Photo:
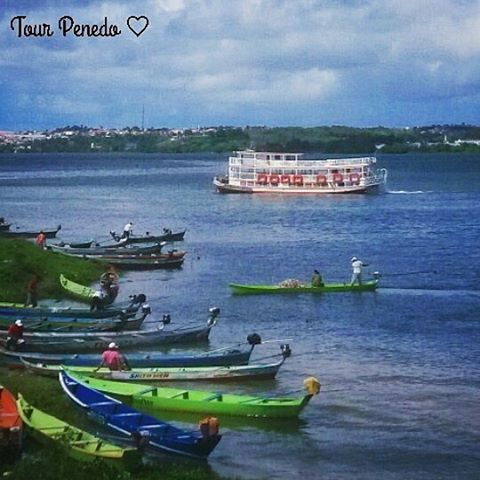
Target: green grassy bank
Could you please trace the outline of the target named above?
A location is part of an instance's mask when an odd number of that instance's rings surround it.
[[[35,274],[39,276],[39,300],[48,298],[57,299],[66,298],[66,293],[59,283],[59,277],[62,272],[69,278],[79,283],[88,285],[98,280],[105,267],[99,263],[87,260],[70,257],[43,250],[30,241],[0,238],[0,301],[15,302],[24,302],[26,298],[26,288],[29,281]]]

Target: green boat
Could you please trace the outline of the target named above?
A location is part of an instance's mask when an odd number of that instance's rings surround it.
[[[377,287],[379,279],[378,278],[359,284],[351,285],[347,283],[327,283],[322,286],[315,287],[308,283],[303,284],[296,281],[286,281],[276,285],[249,285],[230,283],[229,286],[232,290],[233,294],[237,295],[256,294],[274,294],[297,293],[313,293],[315,294],[333,292],[353,292],[374,291]]]
[[[17,408],[20,415],[29,432],[41,443],[63,449],[71,458],[87,462],[92,462],[100,459],[122,469],[134,470],[140,465],[141,454],[138,449],[130,447],[125,448],[108,443],[97,437],[52,416],[30,405],[21,394],[18,393]]]
[[[320,383],[313,377],[307,378],[304,382],[306,394],[296,397],[281,397],[251,396],[217,392],[172,388],[168,388],[112,381],[78,375],[68,370],[69,375],[88,385],[94,389],[110,395],[126,397],[134,408],[142,409],[142,407],[163,411],[177,411],[215,415],[243,416],[277,418],[293,418],[298,416],[313,396],[320,391]]]
[[[90,287],[82,285],[68,279],[61,273],[60,280],[61,286],[72,296],[78,300],[89,303],[94,295],[96,291]]]

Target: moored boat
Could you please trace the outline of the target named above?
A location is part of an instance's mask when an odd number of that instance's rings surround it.
[[[20,454],[22,446],[22,437],[23,423],[18,411],[15,399],[11,392],[5,387],[0,384],[0,457],[6,460],[10,460],[16,457]]]
[[[46,413],[30,405],[20,393],[16,403],[20,415],[30,434],[39,442],[49,447],[59,448],[75,459],[86,462],[92,462],[100,459],[112,465],[129,470],[134,470],[140,465],[141,453],[137,448],[117,446]]]
[[[240,344],[236,346],[207,351],[203,353],[189,353],[163,354],[155,351],[129,352],[126,356],[130,368],[161,367],[186,367],[209,366],[244,365],[248,364],[255,345],[259,344],[261,341],[256,343]],[[64,354],[24,352],[0,350],[0,357],[3,363],[11,367],[17,367],[25,365],[20,360],[24,359],[27,365],[63,365],[71,367],[97,367],[101,362],[101,354]]]
[[[0,236],[11,238],[34,238],[38,236],[41,231],[43,232],[46,238],[54,238],[61,229],[61,225],[59,225],[55,228],[49,229],[40,229],[32,231],[25,231],[6,229],[8,230],[0,230]]]
[[[320,383],[313,377],[307,378],[304,382],[306,393],[296,397],[288,396],[282,397],[242,395],[225,392],[217,392],[153,386],[106,380],[90,377],[79,376],[68,370],[69,376],[78,379],[92,388],[107,394],[123,397],[129,399],[131,405],[135,408],[164,411],[177,411],[203,413],[215,415],[248,416],[278,418],[293,418],[298,416],[313,396],[320,391]]]
[[[145,235],[134,235],[132,234],[126,239],[121,236],[116,234],[114,231],[110,231],[110,234],[115,241],[122,241],[127,244],[138,243],[173,242],[178,241],[183,241],[187,229],[177,232],[173,232],[168,229],[164,229],[164,234],[153,235],[149,233],[151,232],[146,232]]]
[[[79,353],[89,351],[103,351],[110,342],[115,342],[121,349],[134,348],[142,346],[198,342],[207,340],[211,329],[216,323],[216,318],[219,312],[219,308],[211,308],[208,319],[205,325],[188,326],[177,328],[164,328],[169,322],[162,320],[157,327],[147,329],[131,331],[107,332],[57,332],[37,333],[27,332],[23,334],[24,342],[16,347],[17,351],[42,353],[69,352]],[[0,331],[0,343],[5,345],[7,336],[5,331]],[[141,316],[146,316],[150,312],[143,312]]]
[[[166,242],[163,242],[152,245],[143,246],[120,244],[117,246],[92,246],[84,248],[77,247],[73,247],[69,245],[51,244],[46,247],[56,253],[59,253],[70,256],[85,257],[90,258],[95,256],[110,255],[137,255],[156,254],[160,253]]]
[[[61,286],[74,298],[84,302],[91,303],[93,298],[96,293],[94,289],[88,286],[85,286],[68,279],[61,273],[60,278]],[[102,301],[104,306],[111,305],[109,304],[113,303],[117,296],[119,291],[119,286],[117,282],[111,285],[109,289],[109,293]]]
[[[93,376],[99,378],[123,381],[205,381],[220,381],[274,378],[290,353],[290,348],[288,347],[282,351],[282,358],[275,362],[257,364],[241,365],[197,367],[166,367],[134,368],[122,371],[112,371],[106,368],[97,369],[90,367],[80,367],[56,365],[34,364],[22,358],[22,363],[31,371],[40,375],[49,376],[54,376],[65,368],[72,372],[87,376]]]
[[[256,152],[252,150],[235,151],[233,156],[229,157],[228,176],[215,177],[213,182],[219,193],[308,193],[362,193],[376,188],[386,183],[387,175],[386,169],[375,170],[373,165],[377,162],[375,157],[320,159],[304,159],[302,153]]]
[[[295,280],[286,281],[275,285],[253,285],[230,283],[229,286],[234,294],[238,295],[257,294],[275,294],[298,293],[311,293],[316,294],[332,292],[352,292],[375,291],[378,285],[380,279],[376,278],[375,279],[359,284],[352,285],[347,283],[327,283],[322,286],[313,286],[308,283],[304,284]]]
[[[71,400],[89,414],[92,419],[122,435],[135,439],[142,444],[144,439],[147,447],[161,452],[203,459],[207,458],[221,439],[221,435],[216,431],[205,429],[198,431],[185,431],[155,417],[138,411],[127,405],[92,388],[61,370],[59,378],[62,388]]]
[[[171,252],[163,254],[161,253],[157,254],[121,255],[111,255],[83,256],[85,257],[100,261],[124,269],[139,269],[170,269],[179,268],[183,263],[186,252]]]

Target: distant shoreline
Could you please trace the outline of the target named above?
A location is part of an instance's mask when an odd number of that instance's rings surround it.
[[[164,153],[168,154],[181,153],[216,153],[225,154],[233,151],[251,148],[257,151],[290,152],[333,154],[456,153],[480,153],[480,127],[467,125],[433,125],[428,127],[394,128],[377,127],[373,128],[356,128],[340,126],[302,128],[304,127],[210,127],[191,129],[175,129],[157,128],[141,129],[137,127],[118,129],[92,128],[84,126],[69,126],[44,132],[30,131],[15,133],[0,132],[0,153]]]

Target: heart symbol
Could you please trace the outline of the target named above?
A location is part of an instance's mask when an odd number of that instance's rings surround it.
[[[127,20],[127,25],[130,30],[138,37],[143,33],[148,26],[149,25],[149,21],[147,17],[142,15],[143,16],[130,16]]]

